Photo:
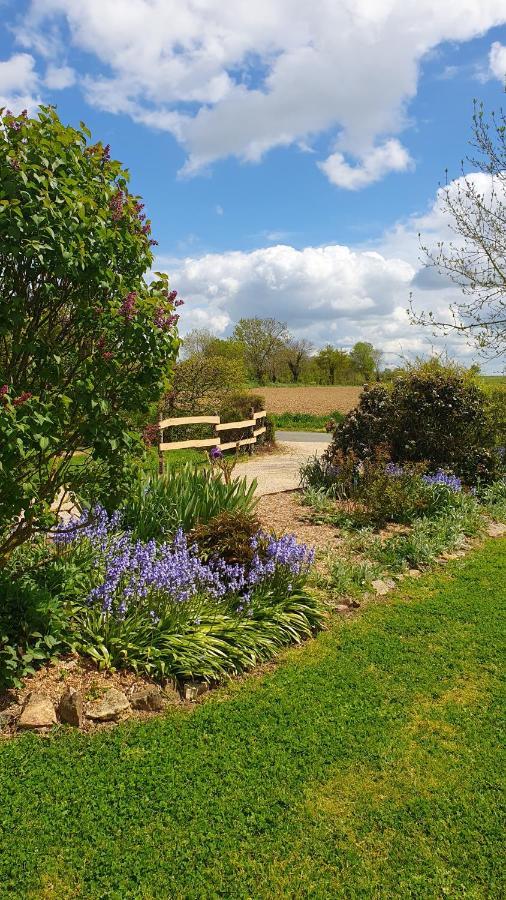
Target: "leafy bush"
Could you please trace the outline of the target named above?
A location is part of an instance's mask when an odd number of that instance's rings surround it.
[[[149,224],[138,198],[128,192],[128,174],[101,144],[90,143],[88,130],[62,126],[53,108],[42,108],[37,118],[0,114],[0,427],[0,535],[0,561],[35,532],[57,521],[51,507],[60,488],[114,504],[130,485],[133,455],[143,449],[139,436],[132,427],[133,420],[161,397],[177,350],[175,292],[170,292],[166,275],[159,275],[148,285],[143,277],[153,262]],[[81,453],[77,465],[72,454]]]
[[[250,563],[254,555],[255,551],[252,545],[252,540],[261,527],[257,518],[248,513],[223,511],[206,523],[197,525],[189,535],[190,541],[195,541],[199,549],[200,555],[205,559],[220,557],[228,563]]]
[[[162,401],[161,410],[164,416],[179,415],[195,415],[199,413],[217,414],[221,404],[225,402],[228,395],[235,396],[244,381],[244,367],[239,360],[222,356],[210,356],[200,353],[178,362],[174,370],[171,388]]]
[[[372,580],[379,576],[379,567],[368,560],[360,561],[353,561],[336,556],[330,563],[327,581],[327,587],[335,596],[353,598],[359,596],[370,588]]]
[[[221,404],[219,412],[222,422],[232,422],[250,419],[252,411],[257,413],[265,408],[265,399],[260,395],[243,392],[237,392],[226,397]]]
[[[264,443],[269,444],[275,444],[276,440],[276,425],[275,418],[268,414],[265,418],[265,423],[266,431],[264,437]]]
[[[479,495],[481,502],[489,514],[506,524],[506,478],[502,478],[484,488]]]
[[[69,649],[70,631],[67,613],[60,594],[63,579],[66,583],[69,595],[77,585],[76,579],[81,578],[81,587],[87,589],[90,582],[76,573],[77,558],[63,577],[64,564],[62,560],[42,538],[27,544],[13,552],[7,565],[0,570],[0,688],[19,686],[22,678],[34,672],[37,666],[52,659]]]
[[[477,479],[492,478],[496,463],[492,449],[494,441],[493,432],[486,410],[486,397],[473,381],[457,368],[433,362],[413,367],[403,376],[396,378],[391,390],[381,385],[365,389],[355,410],[351,411],[336,429],[328,457],[331,461],[337,451],[348,452],[352,451],[362,460],[373,457],[380,447],[384,447],[394,462],[405,463],[426,462],[431,472],[437,469],[450,470],[473,484]]]
[[[248,486],[246,479],[235,479],[229,484],[225,484],[220,475],[206,466],[197,466],[190,463],[168,470],[162,477],[155,476],[139,480],[122,507],[124,527],[130,528],[139,540],[159,539],[165,540],[173,536],[180,526],[187,533],[198,524],[205,524],[222,512],[250,514],[256,505],[256,481]]]

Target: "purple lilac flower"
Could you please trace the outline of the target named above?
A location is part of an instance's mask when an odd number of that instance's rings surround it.
[[[461,479],[454,475],[445,473],[441,468],[435,472],[437,473],[422,476],[422,480],[429,485],[443,485],[455,492],[461,491],[462,487]]]

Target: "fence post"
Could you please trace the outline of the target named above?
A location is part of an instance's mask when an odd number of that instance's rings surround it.
[[[163,441],[163,429],[159,428],[158,441],[158,472],[159,478],[163,473],[163,455],[161,449],[161,444]],[[160,413],[158,420],[159,424],[162,420],[162,417]]]

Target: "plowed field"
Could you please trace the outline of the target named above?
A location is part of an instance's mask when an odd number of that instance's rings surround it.
[[[362,389],[361,387],[347,386],[297,386],[295,387],[269,387],[254,389],[252,393],[257,393],[265,397],[267,411],[276,414],[287,412],[294,413],[298,412],[319,415],[330,413],[337,411],[346,413],[356,406]]]

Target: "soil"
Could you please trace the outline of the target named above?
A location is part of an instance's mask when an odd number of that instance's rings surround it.
[[[295,386],[293,387],[260,387],[250,391],[264,397],[268,413],[280,414],[285,412],[298,413],[307,413],[317,415],[323,415],[338,411],[342,413],[347,413],[357,405],[362,390],[361,386]]]
[[[259,501],[257,508],[257,514],[263,527],[279,534],[286,532],[295,534],[298,540],[315,548],[319,551],[327,551],[337,548],[341,541],[339,530],[332,526],[315,524],[310,521],[309,510],[300,503],[300,490],[262,496]]]

